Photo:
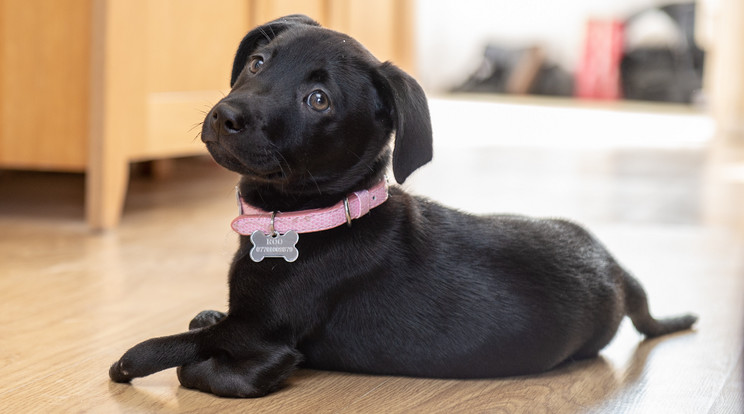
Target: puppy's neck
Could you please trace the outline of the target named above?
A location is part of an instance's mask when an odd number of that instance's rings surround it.
[[[384,178],[384,172],[382,171],[364,178],[353,184],[341,185],[322,185],[314,183],[309,183],[301,186],[266,184],[246,176],[242,176],[238,186],[240,194],[243,200],[250,205],[265,211],[295,211],[329,207],[334,205],[349,194],[370,188]]]

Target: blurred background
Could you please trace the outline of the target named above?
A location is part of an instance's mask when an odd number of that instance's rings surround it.
[[[739,0],[570,0],[558,2],[545,0],[375,1],[315,0],[311,1],[223,0],[212,2],[197,0],[1,0],[0,5],[0,201],[0,213],[28,213],[28,207],[15,205],[9,191],[17,183],[35,177],[54,179],[57,175],[29,175],[20,172],[83,173],[86,223],[93,229],[115,228],[122,218],[131,174],[166,177],[176,159],[206,154],[197,136],[204,112],[227,92],[231,60],[240,38],[253,26],[290,13],[305,13],[327,26],[353,35],[382,60],[391,60],[420,80],[431,99],[437,146],[448,150],[440,152],[442,177],[413,180],[409,185],[427,193],[427,183],[468,181],[469,173],[457,157],[447,164],[460,147],[491,150],[498,159],[500,147],[556,150],[553,162],[567,148],[618,147],[625,151],[645,147],[649,166],[659,168],[654,159],[662,149],[697,154],[700,161],[682,174],[695,174],[696,183],[709,175],[713,155],[717,174],[725,188],[740,186],[744,176],[740,146],[744,129],[744,57],[743,6]],[[509,155],[508,164],[486,160],[472,168],[512,164],[517,170],[498,172],[502,178],[512,173],[528,174],[538,166],[514,163],[518,155]],[[456,204],[470,188],[454,185],[437,197]],[[716,201],[729,219],[740,220],[736,200]],[[592,162],[609,169],[607,162]]]

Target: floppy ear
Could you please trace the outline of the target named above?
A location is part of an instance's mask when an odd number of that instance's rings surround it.
[[[395,143],[393,153],[393,170],[395,178],[398,183],[403,183],[411,173],[431,160],[433,155],[431,121],[426,96],[420,85],[410,76],[389,62],[380,65],[379,72],[383,79],[379,87],[385,100],[391,107],[391,114],[395,131]]]
[[[232,87],[245,66],[247,61],[257,48],[268,43],[282,32],[289,28],[301,25],[320,26],[317,22],[304,15],[296,14],[283,17],[257,27],[250,31],[242,40],[238,48],[233,64],[230,85]]]

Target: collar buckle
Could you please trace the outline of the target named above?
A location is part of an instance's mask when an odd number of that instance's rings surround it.
[[[352,223],[352,218],[351,216],[349,204],[348,197],[345,197],[343,200],[345,213],[346,221],[348,227],[351,227]]]

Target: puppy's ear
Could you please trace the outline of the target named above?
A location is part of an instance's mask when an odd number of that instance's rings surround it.
[[[282,32],[291,27],[304,25],[315,26],[320,26],[317,22],[305,15],[296,14],[283,17],[257,27],[250,31],[242,40],[238,48],[233,64],[230,85],[232,87],[245,66],[247,61],[257,48],[270,42]]]
[[[389,62],[380,65],[379,72],[382,78],[377,88],[390,108],[395,130],[395,144],[393,154],[393,170],[395,178],[398,183],[403,183],[411,173],[431,160],[433,155],[431,121],[426,96],[420,85],[410,76]]]

